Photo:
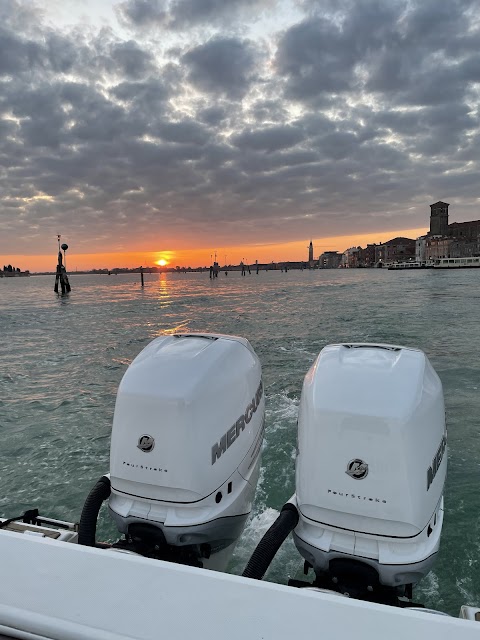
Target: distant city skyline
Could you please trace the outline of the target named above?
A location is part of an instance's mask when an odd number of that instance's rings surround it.
[[[322,252],[399,236],[416,237],[428,227],[428,204],[440,200],[449,202],[455,220],[479,220],[478,52],[480,48],[480,8],[476,1],[442,2],[435,0],[89,0],[10,0],[1,3],[0,81],[0,259],[35,270],[46,268],[57,232],[70,244],[71,267],[87,268],[171,258],[170,263],[202,264],[213,250],[239,260],[303,259],[305,242],[314,239],[316,258]]]
[[[277,244],[238,246],[209,249],[209,253],[202,250],[180,251],[169,250],[154,252],[98,254],[76,254],[72,271],[109,271],[128,269],[164,267],[168,270],[178,268],[203,268],[214,264],[233,266],[243,264],[251,265],[289,262],[304,263],[311,267],[331,268],[338,265],[351,267],[360,266],[373,266],[379,262],[386,263],[407,258],[423,261],[439,257],[462,257],[480,254],[480,220],[470,221],[456,221],[449,224],[449,203],[438,201],[430,205],[429,229],[424,228],[404,230],[391,236],[391,232],[358,236],[342,236],[338,238],[324,238],[319,241],[324,244],[318,244],[319,239],[311,239],[307,247],[301,242]],[[49,256],[22,256],[15,255],[13,259],[26,259],[30,265],[21,269],[32,272],[47,272],[52,270]],[[345,249],[334,248],[335,242],[347,244]],[[10,256],[6,255],[5,264],[11,264]],[[59,234],[56,241],[62,241]],[[306,250],[308,255],[300,255]],[[251,257],[252,251],[256,257]]]
[[[307,239],[288,243],[259,245],[220,247],[209,248],[198,250],[170,250],[146,252],[130,252],[82,254],[75,252],[75,240],[66,235],[61,238],[68,243],[70,248],[67,252],[67,266],[69,271],[99,269],[112,269],[116,267],[134,268],[140,266],[153,266],[164,259],[169,267],[182,266],[200,267],[210,265],[216,249],[218,262],[223,265],[225,256],[227,264],[239,264],[242,260],[246,263],[253,264],[257,259],[262,263],[288,261],[308,261],[309,248]],[[424,234],[429,229],[425,226],[420,228],[359,235],[312,239],[315,261],[325,251],[343,251],[352,246],[364,246],[368,244],[384,242],[395,236],[405,236],[414,238]],[[22,270],[36,271],[50,271],[55,268],[57,248],[55,240],[52,244],[52,252],[46,255],[34,256],[19,254],[0,254],[0,263],[21,265]]]

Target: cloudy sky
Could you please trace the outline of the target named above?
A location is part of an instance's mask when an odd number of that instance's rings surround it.
[[[45,0],[0,0],[0,262],[19,253],[32,258],[23,268],[39,264],[32,257],[55,252],[55,235],[61,232],[75,254],[158,252],[177,260],[197,257],[192,250],[228,252],[232,259],[246,252],[265,260],[282,247],[301,247],[314,237],[318,251],[352,237],[385,239],[394,232],[420,230],[428,225],[429,204],[440,199],[451,203],[451,220],[479,219],[479,169],[480,7],[473,0]]]

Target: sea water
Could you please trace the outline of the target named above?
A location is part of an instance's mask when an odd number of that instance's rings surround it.
[[[0,279],[0,516],[17,516],[29,508],[38,508],[43,515],[78,521],[85,497],[96,480],[109,469],[109,442],[117,386],[130,361],[155,337],[180,331],[203,331],[242,335],[250,341],[262,362],[266,399],[266,430],[261,473],[253,511],[229,569],[241,573],[255,545],[293,493],[297,413],[303,377],[324,345],[342,341],[378,342],[417,347],[425,351],[443,382],[446,403],[449,447],[444,526],[440,553],[433,571],[415,589],[415,600],[458,616],[460,604],[480,605],[480,427],[479,308],[480,270],[443,271],[431,270],[395,272],[377,269],[272,272],[246,275],[234,271],[210,281],[208,273],[146,274],[144,288],[140,288],[139,275],[71,275],[72,294],[62,298],[53,293],[54,276]],[[289,539],[276,557],[265,579],[284,583],[301,570],[302,561]],[[102,510],[99,529],[100,539],[113,538],[115,532]]]

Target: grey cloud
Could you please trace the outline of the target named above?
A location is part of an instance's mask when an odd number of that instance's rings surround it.
[[[478,185],[480,132],[475,82],[480,81],[479,34],[475,20],[465,21],[476,11],[474,1],[389,3],[363,0],[314,3],[316,10],[275,37],[269,32],[261,44],[231,35],[241,24],[225,24],[236,11],[258,8],[263,3],[245,0],[217,6],[222,35],[207,18],[217,1],[199,3],[123,2],[120,10],[130,25],[164,24],[177,15],[177,27],[208,24],[208,35],[195,28],[185,36],[171,29],[167,44],[137,37],[125,40],[111,29],[84,31],[46,27],[38,13],[12,1],[24,18],[5,13],[8,2],[0,0],[1,36],[0,75],[0,174],[2,179],[0,251],[9,252],[14,236],[23,235],[25,251],[35,251],[61,228],[67,228],[77,250],[104,250],[104,237],[118,244],[160,236],[174,244],[179,233],[195,242],[210,241],[212,220],[218,233],[227,243],[296,239],[314,230],[325,235],[419,226],[427,223],[428,204],[410,214],[404,213],[428,197],[466,199],[463,210],[472,215]],[[274,52],[266,65],[266,50]]]
[[[164,86],[160,80],[152,78],[151,80],[140,82],[122,82],[111,89],[111,93],[120,100],[127,102],[139,102],[150,109],[155,109],[160,107],[165,100],[169,97],[169,90]]]
[[[319,135],[336,131],[336,127],[333,121],[325,115],[314,111],[309,111],[296,121],[297,126],[302,128],[304,131],[306,136],[313,138]]]
[[[444,105],[440,104],[428,109],[423,109],[420,114],[419,124],[434,129],[439,133],[440,128],[444,137],[448,130],[453,131],[465,131],[478,127],[478,119],[471,114],[469,106],[460,103]]]
[[[195,167],[196,171],[210,181],[222,170],[236,160],[236,156],[235,152],[231,147],[216,140],[210,140],[202,150],[202,157],[197,160]]]
[[[168,111],[168,99],[172,92],[171,88],[160,79],[153,76],[144,81],[138,82],[122,82],[111,89],[110,93],[116,101],[123,103],[122,107],[128,115],[129,120],[139,120],[145,122],[145,126],[149,126],[156,123],[159,119],[163,118]]]
[[[232,137],[233,144],[241,149],[249,149],[261,151],[271,152],[295,146],[303,139],[303,134],[299,128],[288,126],[281,126],[265,128],[261,130],[253,131],[247,130]]]
[[[277,96],[277,98],[257,100],[250,109],[249,115],[255,122],[262,123],[282,122],[283,121],[288,120],[288,111],[285,104],[279,101]]]
[[[62,35],[50,32],[46,40],[46,55],[48,58],[50,66],[53,72],[58,73],[68,73],[79,63],[79,57],[78,48],[72,40]]]
[[[299,171],[302,173],[304,169],[304,165],[312,163],[319,162],[320,156],[317,151],[309,150],[290,150],[288,151],[275,152],[268,155],[253,153],[245,153],[238,161],[238,165],[241,170],[246,173],[265,172],[270,172],[289,167],[298,166],[303,168]]]
[[[38,6],[32,3],[23,2],[16,0],[0,0],[0,24],[13,32],[22,33],[30,33],[36,29],[38,30],[38,26],[42,21],[42,11]]]
[[[383,52],[371,65],[370,70],[370,75],[367,86],[369,90],[384,92],[399,90],[409,86],[412,70],[410,56],[403,56],[397,51],[392,49]]]
[[[87,50],[84,54],[82,61],[83,69],[78,70],[80,75],[98,80],[115,74],[121,77],[138,80],[154,69],[154,63],[152,53],[142,48],[133,40],[117,42],[109,30],[103,29]]]
[[[253,20],[265,8],[273,4],[271,0],[138,0],[127,0],[117,5],[116,9],[122,23],[138,28],[148,28],[159,27],[165,29],[183,30],[200,25],[206,25],[220,24],[227,25],[232,19],[241,17]]]
[[[167,142],[173,142],[183,144],[193,144],[204,145],[209,139],[212,136],[206,128],[192,120],[180,122],[168,122],[160,124],[151,131],[155,133]]]
[[[42,47],[34,42],[30,42],[21,37],[0,27],[0,75],[8,75],[27,71],[36,65],[41,64],[42,58]]]
[[[439,176],[433,176],[429,182],[433,193],[437,193],[441,190],[452,193],[458,193],[461,188],[463,195],[474,199],[474,201],[478,199],[478,172],[474,172],[466,170],[455,174],[442,174]],[[475,219],[478,219],[478,210],[475,214]]]
[[[276,66],[279,73],[287,78],[287,95],[296,98],[309,99],[323,92],[340,91],[351,88],[353,66],[355,62],[355,58],[351,49],[346,47],[340,29],[328,21],[322,18],[304,22],[291,28],[280,40],[276,56]]]
[[[75,76],[98,80],[100,74],[117,74],[131,78],[138,79],[154,69],[154,61],[151,52],[144,50],[133,40],[121,42],[116,41],[108,30],[103,30],[96,40],[86,44],[81,36],[69,37],[46,29],[40,38],[27,38],[14,30],[10,30],[0,27],[0,76],[28,73],[55,74],[71,74]]]
[[[224,95],[231,99],[243,98],[254,80],[255,74],[256,51],[251,43],[234,38],[218,38],[210,39],[207,43],[191,49],[183,55],[182,61],[186,64],[189,70],[189,79],[191,83],[201,90],[211,93]]]
[[[440,103],[455,102],[463,98],[469,89],[469,83],[477,81],[479,73],[475,65],[468,60],[461,64],[455,64],[450,60],[440,64],[434,58],[422,61],[418,59],[414,65],[413,55],[408,52],[407,59],[402,61],[402,54],[394,55],[390,53],[386,60],[382,60],[377,68],[372,74],[367,86],[371,91],[391,93],[398,104],[423,105],[435,105]]]
[[[24,143],[29,147],[58,147],[62,140],[62,130],[64,123],[64,119],[57,114],[48,118],[32,120],[28,120],[21,126],[21,132]]]
[[[360,175],[368,176],[372,171],[380,176],[383,182],[383,173],[388,167],[388,171],[393,171],[407,170],[415,165],[409,162],[408,155],[404,152],[388,144],[373,142],[369,142],[356,148],[353,154],[353,159],[357,164],[356,169]]]
[[[118,14],[123,21],[127,23],[131,23],[136,26],[145,26],[160,25],[166,22],[168,14],[166,9],[167,3],[163,0],[128,0],[118,4],[116,8]]]
[[[439,3],[434,0],[423,0],[408,6],[403,27],[406,41],[417,46],[429,47],[435,50],[447,48],[452,44],[452,38],[462,40],[470,32],[472,14],[470,12],[476,5],[470,0],[453,0],[443,3]]]
[[[26,118],[33,119],[39,118],[44,119],[61,113],[61,108],[59,101],[58,85],[52,85],[46,82],[43,86],[35,87],[24,85],[17,87],[11,84],[7,84],[3,93],[0,99],[5,108],[12,111],[13,115],[22,119]]]
[[[336,160],[342,159],[353,154],[359,144],[357,137],[354,134],[346,132],[334,132],[321,137],[318,141],[318,149],[327,157]]]
[[[18,130],[18,126],[15,122],[8,120],[0,120],[0,139],[4,139],[8,137],[14,136]]]
[[[74,145],[76,142],[94,144],[93,141],[97,144],[113,141],[117,138],[126,138],[132,135],[141,135],[147,132],[144,123],[128,118],[122,109],[107,104],[103,105],[97,104],[96,110],[89,114],[84,112],[75,122],[70,131],[68,136],[69,140],[64,141]]]
[[[116,64],[120,73],[129,78],[133,78],[137,79],[153,69],[153,58],[152,54],[142,49],[133,41],[129,41],[124,43],[116,44],[112,47],[111,54],[111,58]]]
[[[249,11],[249,17],[254,16],[256,11],[260,10],[270,3],[265,0],[177,0],[171,4],[171,14],[172,26],[175,28],[183,28],[207,22],[210,24],[222,21],[226,19],[230,19],[241,12]]]
[[[401,139],[405,148],[413,153],[423,153],[430,157],[443,152],[448,152],[450,160],[454,160],[453,155],[457,148],[464,149],[469,145],[468,140],[472,131],[478,128],[478,119],[470,113],[470,106],[460,103],[449,103],[431,106],[427,106],[411,111],[386,111],[375,116],[370,122],[371,127],[374,121],[385,137],[392,133]]]
[[[227,116],[226,109],[219,107],[209,107],[202,109],[198,112],[198,116],[200,120],[208,124],[213,125],[219,125]]]
[[[480,76],[478,64],[478,50],[480,46],[480,30],[472,24],[472,11],[475,5],[469,0],[458,0],[442,3],[427,0],[410,5],[388,46],[384,46],[371,61],[370,74],[367,85],[370,90],[391,93],[399,104],[435,105],[441,103],[456,102],[462,99],[468,91],[472,82],[477,82]]]
[[[387,46],[395,36],[395,26],[401,16],[404,4],[393,1],[388,3],[377,0],[361,0],[351,3],[340,3],[336,12],[315,15],[292,27],[280,38],[276,55],[276,64],[278,72],[287,79],[287,95],[296,99],[309,100],[325,93],[350,91],[361,87],[361,79],[358,74],[358,65],[366,61],[371,52],[377,52]]]
[[[327,5],[327,10],[323,12],[318,7],[311,16],[286,31],[279,40],[275,61],[279,74],[286,79],[286,95],[297,100],[310,102],[333,93],[351,93],[362,90],[391,94],[398,104],[424,105],[455,101],[465,95],[472,83],[479,80],[479,68],[477,62],[480,43],[480,32],[472,20],[475,4],[470,0],[457,0],[443,4],[432,0],[408,3],[404,1],[381,2],[377,0],[359,0]]]
[[[471,55],[458,64],[458,68],[461,74],[464,81],[469,82],[473,82],[477,83],[480,82],[480,54],[475,50]],[[479,34],[478,41],[474,47],[480,47],[480,32]]]

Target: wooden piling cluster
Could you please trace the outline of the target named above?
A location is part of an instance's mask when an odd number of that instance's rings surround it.
[[[56,270],[56,275],[55,279],[54,292],[58,294],[60,288],[62,296],[70,292],[71,288],[66,270],[66,262],[65,253],[69,246],[65,243],[60,245],[61,236],[59,235],[57,236],[58,244],[58,258]],[[63,257],[62,254],[62,249],[63,251]]]
[[[214,278],[218,278],[219,269],[219,265],[217,261],[216,260],[213,264],[213,266],[210,266],[210,271],[209,275],[210,279]]]

